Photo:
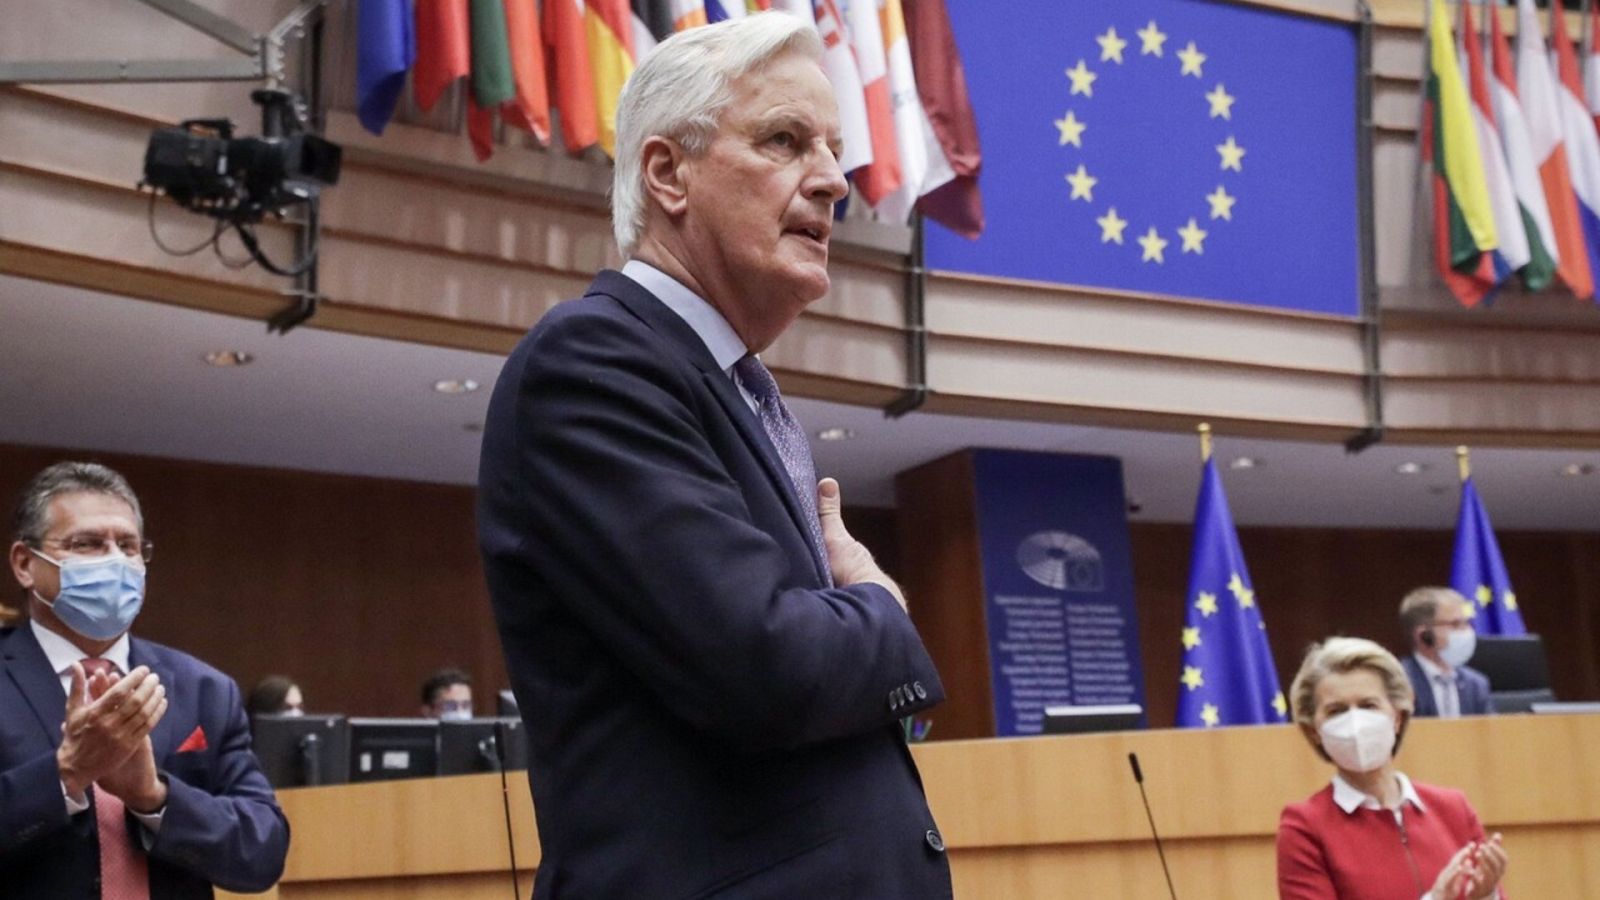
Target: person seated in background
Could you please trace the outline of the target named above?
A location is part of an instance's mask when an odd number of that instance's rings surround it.
[[[1403,663],[1416,697],[1415,715],[1422,717],[1456,718],[1461,716],[1493,714],[1494,710],[1488,677],[1466,665],[1476,650],[1476,633],[1471,622],[1473,607],[1463,595],[1448,587],[1420,587],[1407,594],[1400,607],[1400,623],[1412,650]]]
[[[445,668],[433,674],[423,683],[421,691],[422,706],[420,712],[423,717],[445,720],[465,720],[473,717],[473,702],[470,676],[464,670],[457,668]]]
[[[1305,800],[1284,807],[1277,834],[1279,900],[1480,900],[1497,897],[1508,859],[1499,834],[1488,837],[1463,792],[1410,781],[1393,763],[1413,710],[1413,690],[1397,659],[1379,645],[1366,639],[1335,637],[1310,648],[1291,687],[1293,718],[1316,753],[1337,768],[1330,785]]]
[[[287,676],[279,675],[270,675],[261,679],[251,691],[247,703],[247,710],[251,717],[264,714],[290,715],[297,716],[304,714],[303,694],[299,687]]]
[[[25,488],[14,515],[14,540],[7,554],[11,572],[27,598],[29,622],[0,631],[0,897],[59,899],[211,897],[213,885],[236,892],[260,893],[275,884],[284,869],[290,828],[253,753],[239,689],[229,677],[185,653],[129,635],[145,600],[145,577],[153,546],[145,540],[139,500],[121,475],[99,464],[66,462],[43,469]],[[191,603],[185,615],[204,617],[204,600]]]

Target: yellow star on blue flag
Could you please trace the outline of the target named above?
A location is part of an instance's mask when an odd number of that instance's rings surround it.
[[[1188,603],[1182,643],[1184,649],[1177,723],[1181,728],[1286,722],[1287,710],[1268,642],[1259,601],[1252,586],[1215,463],[1209,459],[1205,462],[1195,516],[1194,540],[1188,596],[1210,601]],[[1233,602],[1217,603],[1216,597],[1231,597]]]

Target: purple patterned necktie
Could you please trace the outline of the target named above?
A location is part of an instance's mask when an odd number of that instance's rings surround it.
[[[734,364],[734,372],[756,401],[758,418],[782,461],[804,513],[812,547],[828,587],[834,586],[826,555],[817,507],[817,481],[814,464],[806,435],[783,402],[773,375],[755,355],[747,355]]]

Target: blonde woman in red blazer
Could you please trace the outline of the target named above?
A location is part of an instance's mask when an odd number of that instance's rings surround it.
[[[1335,637],[1310,649],[1291,688],[1295,720],[1317,753],[1337,768],[1331,784],[1306,800],[1284,808],[1277,836],[1279,897],[1285,900],[1480,900],[1504,896],[1498,889],[1508,861],[1498,833],[1489,838],[1463,792],[1415,783],[1397,769],[1393,760],[1413,710],[1413,691],[1404,670],[1394,656],[1375,643],[1363,639]]]

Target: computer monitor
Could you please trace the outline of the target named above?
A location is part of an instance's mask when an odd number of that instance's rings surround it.
[[[1072,705],[1048,706],[1044,709],[1043,734],[1077,734],[1099,732],[1135,730],[1142,727],[1143,710],[1139,704],[1076,706]]]
[[[502,757],[506,771],[526,770],[527,766],[527,745],[521,719],[502,717],[440,722],[438,765],[437,773],[442,776],[499,771]]]
[[[349,724],[343,715],[303,715],[261,714],[253,718],[253,743],[254,751],[269,782],[276,788],[342,784],[348,782],[350,737]]]
[[[520,716],[519,705],[512,690],[508,689],[498,691],[497,700],[497,710],[496,715],[503,718],[508,717],[514,718]]]
[[[439,730],[439,721],[433,719],[386,718],[350,718],[350,734],[349,773],[351,782],[390,780],[433,776],[437,769]]]
[[[1492,636],[1480,635],[1477,639],[1475,652],[1468,664],[1488,677],[1492,692],[1531,691],[1547,689],[1551,686],[1548,666],[1542,641],[1539,635],[1529,634],[1517,636]]]

